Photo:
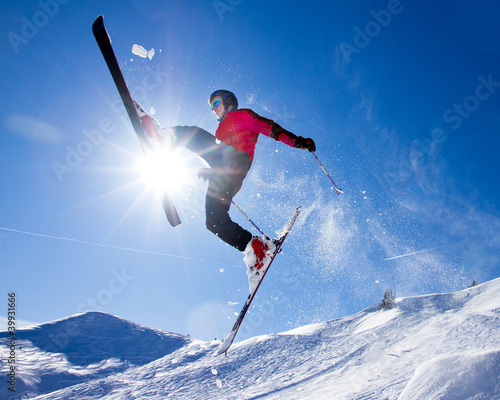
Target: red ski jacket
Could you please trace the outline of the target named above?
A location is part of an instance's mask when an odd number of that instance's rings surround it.
[[[238,150],[247,153],[253,161],[256,144],[259,134],[263,134],[288,145],[294,148],[297,137],[296,135],[286,130],[272,120],[263,117],[249,109],[239,109],[239,110],[228,113],[223,121],[220,122],[216,132],[216,138]]]

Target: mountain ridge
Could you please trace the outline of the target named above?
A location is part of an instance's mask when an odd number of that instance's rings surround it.
[[[350,316],[304,326],[274,335],[257,336],[235,344],[227,357],[212,357],[219,341],[206,342],[136,324],[105,313],[84,313],[19,331],[19,342],[26,369],[18,375],[18,388],[26,397],[39,399],[94,398],[117,399],[129,398],[250,399],[256,398],[319,399],[465,399],[500,399],[500,344],[498,340],[500,329],[500,278],[477,286],[453,293],[434,294],[396,299],[395,308],[383,311],[378,304]],[[59,348],[43,347],[58,344]]]

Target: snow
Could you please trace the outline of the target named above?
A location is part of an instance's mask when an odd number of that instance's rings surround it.
[[[372,314],[368,315],[360,320],[359,324],[357,328],[354,332],[355,334],[363,332],[380,326],[401,315],[401,312],[396,309],[388,310],[387,311],[381,310]]]
[[[283,333],[255,337],[233,344],[227,356],[212,357],[221,341],[207,342],[142,326],[105,313],[91,312],[72,316],[65,319],[19,330],[16,345],[17,370],[15,396],[8,391],[6,379],[0,379],[1,398],[69,399],[130,399],[134,398],[217,399],[389,399],[399,400],[428,399],[466,400],[500,399],[500,278],[489,282],[454,293],[399,298],[392,310],[381,310],[378,304],[351,316],[301,327]],[[2,332],[0,338],[0,374],[6,378],[8,369],[6,361],[9,350],[6,332]]]
[[[326,323],[318,323],[316,324],[307,325],[302,327],[300,327],[280,334],[283,335],[312,335],[322,330],[326,325]]]
[[[446,399],[450,400],[461,399],[486,399],[500,398],[500,350],[495,351],[479,352],[472,351],[458,354],[439,356],[423,364],[417,368],[413,377],[399,398],[399,400],[426,399]]]
[[[155,53],[154,47],[148,51],[143,46],[136,44],[134,44],[132,48],[132,53],[142,58],[147,58],[152,59]]]

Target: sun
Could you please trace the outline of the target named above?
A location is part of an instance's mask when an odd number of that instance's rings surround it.
[[[141,180],[150,187],[161,193],[166,191],[172,194],[176,192],[182,192],[189,183],[190,177],[190,169],[185,158],[177,151],[173,151],[157,150],[139,159],[138,164],[138,168],[141,174]]]

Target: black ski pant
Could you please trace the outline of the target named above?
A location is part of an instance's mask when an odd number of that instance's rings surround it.
[[[174,127],[176,138],[175,147],[184,147],[200,156],[210,165],[209,183],[205,201],[207,229],[218,236],[225,242],[243,252],[252,238],[252,234],[233,221],[229,215],[229,211],[233,197],[238,193],[251,166],[251,160],[248,154],[236,150],[231,146],[217,140],[214,135],[200,128],[193,126],[179,126]]]

